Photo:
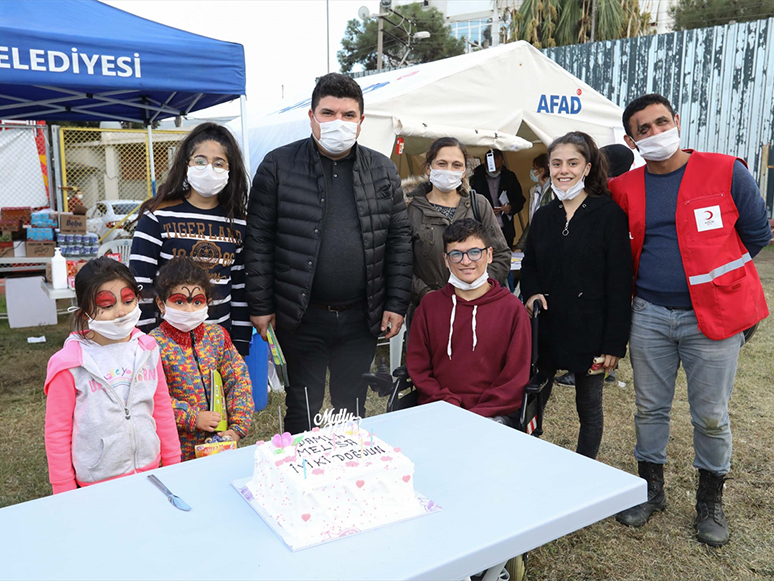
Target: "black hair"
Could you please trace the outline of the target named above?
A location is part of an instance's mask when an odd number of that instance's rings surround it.
[[[551,153],[557,146],[565,144],[574,146],[583,157],[587,163],[591,163],[591,168],[588,175],[584,178],[585,184],[584,188],[589,195],[599,196],[602,195],[611,195],[607,185],[608,178],[607,171],[607,162],[605,157],[601,155],[592,137],[585,133],[581,132],[571,132],[554,140],[549,147],[547,152],[550,160]]]
[[[491,246],[489,234],[486,227],[480,222],[471,218],[465,218],[451,223],[446,229],[443,234],[444,249],[446,249],[450,243],[461,242],[473,236],[477,237],[483,241],[487,247]]]
[[[351,98],[358,102],[361,117],[364,113],[364,101],[361,87],[352,77],[338,73],[329,73],[319,78],[312,93],[311,109],[314,112],[320,100],[324,97],[331,96],[337,98]]]
[[[549,158],[547,153],[541,153],[532,160],[532,164],[533,166],[544,170],[544,177],[550,177]]]
[[[103,256],[88,261],[75,276],[75,284],[76,300],[78,308],[73,314],[71,321],[71,331],[83,333],[89,331],[88,322],[89,317],[95,318],[97,313],[96,297],[100,287],[104,284],[117,280],[123,280],[139,299],[141,289],[126,265],[109,257]]]
[[[215,141],[225,149],[229,168],[229,177],[227,185],[218,195],[218,204],[227,211],[228,219],[233,223],[234,218],[245,219],[247,214],[248,186],[249,179],[243,162],[242,153],[239,146],[231,133],[226,127],[210,122],[205,122],[195,127],[178,146],[168,176],[158,189],[157,195],[145,201],[140,208],[138,219],[143,216],[146,211],[153,212],[167,202],[185,199],[189,193],[187,186],[187,174],[189,163],[196,148],[205,141]]]
[[[194,260],[189,257],[177,256],[165,264],[159,269],[154,285],[157,296],[164,302],[168,299],[171,294],[174,287],[187,284],[200,287],[208,300],[211,298],[212,286],[209,275],[206,271],[196,264]]]
[[[504,155],[502,151],[497,149],[492,149],[493,157],[495,158],[504,159]]]
[[[634,155],[632,150],[628,147],[622,144],[612,144],[600,148],[600,153],[604,156],[608,163],[609,168],[608,177],[612,178],[620,175],[628,171],[634,162]]]
[[[633,135],[629,125],[631,117],[638,112],[653,104],[663,104],[668,110],[674,120],[675,116],[675,111],[670,101],[661,95],[656,93],[651,93],[636,98],[627,105],[622,115],[622,121],[626,134],[633,138]]]
[[[441,148],[450,147],[456,147],[462,152],[464,159],[466,169],[469,161],[469,155],[465,146],[455,137],[442,137],[433,142],[428,149],[425,155],[425,164],[426,168],[431,168],[431,163],[435,160]]]
[[[463,155],[465,170],[463,170],[462,183],[457,189],[458,192],[463,190],[467,191],[469,187],[467,176],[467,170],[470,160],[470,156],[465,146],[457,138],[451,137],[442,137],[433,142],[425,153],[425,166],[426,170],[431,168],[431,164],[435,159],[442,148],[449,147],[455,147],[459,149]],[[426,191],[430,193],[432,186],[428,181],[426,184]]]

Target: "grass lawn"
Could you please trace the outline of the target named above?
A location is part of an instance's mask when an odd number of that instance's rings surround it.
[[[769,319],[762,322],[753,340],[742,349],[730,412],[734,434],[733,466],[725,493],[725,506],[731,529],[731,543],[716,550],[697,543],[693,537],[694,502],[697,477],[693,468],[692,434],[683,371],[679,373],[668,452],[670,460],[665,470],[668,508],[640,529],[625,528],[610,518],[530,552],[527,579],[725,580],[774,579],[774,419],[774,323]],[[45,398],[42,391],[48,357],[60,347],[68,332],[64,316],[58,326],[10,331],[7,321],[0,321],[0,425],[5,426],[0,436],[0,507],[50,494],[43,437]],[[630,472],[637,472],[632,453],[634,442],[632,372],[628,360],[623,360],[618,375],[627,387],[605,387],[605,432],[598,460]],[[578,428],[573,389],[555,386],[546,413],[544,440],[574,450]],[[283,394],[271,394],[267,408],[256,415],[246,444],[269,437],[277,431],[277,406],[283,404]],[[768,247],[756,260],[770,306],[774,307],[774,248]],[[369,414],[382,413],[386,402],[369,393],[368,404]],[[27,344],[26,336],[46,335],[46,344]]]

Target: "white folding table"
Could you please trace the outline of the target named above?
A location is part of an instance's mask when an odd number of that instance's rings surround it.
[[[0,579],[396,579],[460,579],[493,566],[646,500],[646,483],[642,479],[442,402],[365,419],[362,425],[415,461],[415,489],[442,506],[442,511],[292,553],[230,485],[233,480],[252,474],[254,446],[153,471],[166,485],[192,507],[191,513],[176,510],[143,473],[1,509]]]

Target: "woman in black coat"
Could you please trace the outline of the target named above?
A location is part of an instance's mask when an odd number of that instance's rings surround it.
[[[566,369],[576,374],[576,405],[581,423],[576,452],[595,459],[601,441],[603,429],[602,393],[605,372],[611,372],[625,353],[629,335],[632,282],[632,263],[626,215],[612,199],[607,186],[607,164],[591,137],[582,132],[572,132],[555,140],[548,149],[551,185],[557,198],[536,212],[528,235],[521,273],[521,287],[529,313],[537,299],[545,310],[540,314],[539,335],[539,366],[551,378],[557,369]],[[589,374],[596,357],[602,358],[600,374]],[[542,397],[544,404],[550,393],[550,384]]]

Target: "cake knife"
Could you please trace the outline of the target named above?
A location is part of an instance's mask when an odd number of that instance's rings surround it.
[[[174,494],[154,475],[148,475],[147,478],[166,495],[170,503],[178,509],[184,511],[190,511],[191,507],[180,498]]]

